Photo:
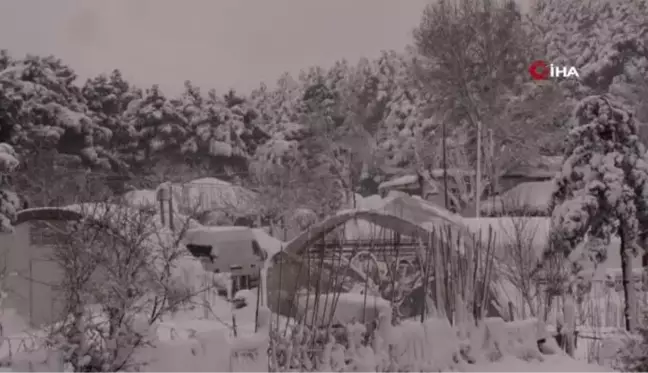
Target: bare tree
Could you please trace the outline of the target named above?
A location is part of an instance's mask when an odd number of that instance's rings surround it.
[[[260,200],[259,213],[269,223],[274,235],[284,236],[287,220],[293,211],[301,205],[305,206],[308,192],[307,184],[304,180],[301,167],[301,161],[296,158],[288,158],[278,162],[269,162],[260,160],[252,163],[251,172],[253,188],[261,196]]]
[[[518,216],[504,217],[502,219],[510,219],[511,225],[504,223],[498,239],[503,241],[500,254],[500,276],[512,284],[518,297],[513,304],[518,311],[518,315],[510,315],[523,318],[532,317],[537,317],[540,312],[540,273],[534,271],[540,258],[537,249],[538,239],[544,232],[538,232],[538,225],[528,218],[533,214],[526,215],[522,212]]]
[[[414,67],[423,89],[428,93],[430,105],[438,112],[446,113],[445,119],[450,125],[447,136],[456,138],[455,133],[464,133],[468,135],[465,143],[468,167],[473,168],[477,158],[476,139],[485,136],[487,130],[493,130],[494,148],[499,157],[490,160],[495,179],[509,168],[527,159],[531,159],[545,149],[550,137],[557,131],[554,116],[562,115],[559,91],[547,86],[540,86],[528,80],[526,68],[537,52],[514,1],[480,0],[462,0],[458,1],[440,0],[426,7],[419,27],[415,31],[415,43],[420,57]],[[476,195],[482,195],[482,191],[476,191]]]
[[[57,287],[63,300],[63,321],[51,327],[49,343],[63,351],[66,361],[77,371],[115,371],[138,368],[134,353],[140,348],[148,345],[155,340],[155,325],[164,316],[182,307],[191,305],[197,294],[207,290],[204,286],[184,282],[180,273],[182,260],[188,255],[179,244],[189,224],[179,227],[176,233],[160,226],[155,216],[123,206],[102,203],[89,206],[81,206],[81,211],[87,219],[72,224],[68,231],[58,231],[58,242],[51,257],[62,269],[63,277]]]

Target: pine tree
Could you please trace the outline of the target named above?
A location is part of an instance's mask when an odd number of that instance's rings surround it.
[[[582,100],[575,110],[572,125],[566,143],[564,164],[561,173],[557,176],[552,205],[552,223],[564,242],[563,253],[567,256],[588,237],[604,245],[587,245],[589,259],[599,262],[605,260],[607,245],[613,235],[620,237],[625,304],[626,329],[631,330],[636,326],[635,295],[634,281],[631,281],[632,271],[631,258],[637,254],[639,234],[648,226],[648,160],[644,146],[639,140],[637,126],[632,115],[607,96],[591,96]]]
[[[80,89],[74,83],[76,76],[75,71],[53,56],[46,57],[30,56],[20,60],[9,59],[5,52],[0,59],[0,67],[5,66],[0,72],[0,107],[3,112],[0,116],[2,126],[3,138],[8,139],[19,153],[48,149],[55,149],[58,153],[73,155],[79,157],[88,164],[94,166],[107,164],[100,144],[110,137],[111,132],[93,122]]]
[[[111,155],[112,160],[117,162],[122,166],[126,166],[138,145],[138,141],[133,123],[125,118],[129,105],[142,99],[142,91],[130,84],[123,77],[119,70],[115,70],[109,75],[100,75],[94,78],[87,80],[82,89],[82,93],[85,98],[90,111],[90,115],[97,125],[110,132],[111,136],[102,143],[107,153]]]
[[[16,217],[16,214],[19,208],[19,201],[17,195],[13,192],[7,189],[6,176],[18,166],[18,162],[16,153],[12,147],[5,143],[0,143],[0,232],[10,232],[12,229],[12,223]]]
[[[186,119],[163,93],[158,85],[154,85],[146,91],[141,99],[132,101],[125,114],[124,118],[128,126],[134,130],[133,134],[137,141],[137,148],[134,155],[135,160],[141,162],[151,162],[156,155],[171,156],[179,151],[187,136]]]

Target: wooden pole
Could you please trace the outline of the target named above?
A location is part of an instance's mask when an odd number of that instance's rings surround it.
[[[482,126],[481,121],[477,121],[477,157],[476,174],[475,207],[476,211],[475,212],[477,218],[480,218],[480,208],[481,186],[481,175],[482,171],[481,171],[482,145],[481,132]]]
[[[494,157],[495,151],[495,145],[493,132],[492,128],[488,130],[489,140],[489,154],[491,166],[491,194],[496,193],[497,187],[497,169]]]
[[[169,206],[169,226],[172,232],[173,231],[174,231],[175,226],[174,221],[173,199],[172,186],[169,182],[169,196],[168,200]]]
[[[444,199],[444,207],[447,211],[448,207],[448,196],[447,173],[447,142],[446,125],[445,120],[442,123],[442,157],[443,177]]]

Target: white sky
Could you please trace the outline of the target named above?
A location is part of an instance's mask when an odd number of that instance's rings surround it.
[[[334,61],[343,58],[355,63],[361,56],[375,57],[384,49],[401,49],[411,41],[411,31],[417,25],[422,9],[429,0],[134,0],[1,0],[0,5],[0,49],[8,49],[16,57],[28,53],[57,55],[73,67],[82,79],[119,68],[130,81],[142,86],[158,83],[170,94],[180,91],[185,80],[191,80],[204,89],[215,88],[221,93],[231,87],[246,93],[263,81],[271,85],[284,71],[295,72],[312,65],[330,66]]]

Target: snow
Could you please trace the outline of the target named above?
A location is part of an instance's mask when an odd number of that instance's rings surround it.
[[[485,244],[488,240],[489,228],[492,232],[492,238],[498,247],[502,248],[515,246],[518,239],[522,239],[524,244],[531,248],[537,257],[540,258],[548,242],[551,224],[551,218],[539,217],[484,217],[480,218],[462,218],[463,223],[476,238],[480,237]],[[596,267],[596,278],[604,278],[606,271],[616,268],[620,268],[621,262],[619,251],[620,242],[618,238],[613,236],[606,252],[607,257],[605,261]],[[633,267],[637,268],[641,268],[640,258],[635,257],[633,260]],[[583,262],[584,269],[590,269],[594,268],[594,263]],[[580,245],[587,245],[587,240]]]
[[[311,68],[296,79],[289,75],[283,75],[274,88],[260,87],[241,103],[231,104],[212,91],[205,96],[189,84],[178,103],[168,99],[155,85],[143,95],[114,73],[109,79],[95,79],[84,87],[82,97],[73,86],[74,71],[53,58],[31,57],[17,61],[0,56],[4,68],[0,72],[2,107],[11,110],[12,103],[20,103],[20,110],[7,113],[19,119],[17,143],[28,149],[43,137],[57,145],[66,130],[86,134],[80,153],[86,159],[99,164],[106,151],[96,144],[114,143],[113,130],[119,128],[130,135],[122,139],[161,152],[180,150],[198,158],[217,155],[247,159],[267,157],[273,162],[294,161],[308,129],[304,98],[307,88],[319,83],[328,96],[316,103],[328,110],[354,112],[361,96],[363,114],[377,120],[371,150],[382,165],[411,173],[419,141],[434,131],[440,118],[428,115],[429,104],[435,100],[420,89],[416,74],[411,73],[422,57],[406,49],[406,52],[384,51],[375,60],[364,59],[354,66],[342,61],[329,69]],[[645,2],[641,0],[614,2],[603,0],[580,2],[543,0],[544,7],[530,14],[539,32],[534,41],[547,49],[546,59],[558,64],[577,65],[583,77],[576,87],[565,87],[567,106],[593,91],[607,91],[638,107],[645,95],[636,95],[635,85],[646,72]],[[500,219],[463,220],[414,198],[391,195],[384,199],[377,196],[356,199],[358,209],[388,211],[425,228],[434,228],[439,220],[450,221],[486,238],[489,227],[497,233],[498,247],[513,244],[520,234],[518,222],[522,223],[535,258],[539,257],[547,243],[549,219],[504,217]],[[209,302],[216,320],[204,318],[201,309],[178,313],[164,322],[166,330],[181,329],[188,340],[192,330],[200,330],[213,337],[211,349],[199,344],[168,347],[164,352],[168,357],[157,369],[206,370],[224,366],[196,363],[196,356],[219,355],[231,341],[216,334],[229,329],[225,324],[231,321],[231,303],[217,297]],[[171,185],[176,216],[181,219],[197,210],[248,212],[258,210],[258,195],[237,185],[213,178],[202,178],[185,185]],[[557,357],[546,357],[545,363],[523,363],[510,357],[496,364],[469,366],[469,370],[598,370]],[[600,171],[606,178],[609,200],[615,203],[624,200],[617,170],[610,169],[614,156],[598,158],[600,169],[581,167],[575,162],[567,161],[564,173],[592,174]],[[589,263],[592,278],[604,280],[617,276],[620,263],[618,238],[612,237],[605,262],[597,267]],[[592,203],[592,198],[580,196],[560,209],[567,224],[576,232],[585,216],[583,206]],[[208,276],[198,261],[184,256],[178,263],[178,275],[197,286]],[[131,206],[157,208],[158,189],[134,191],[123,196]],[[466,156],[453,148],[466,148],[464,128],[453,128],[449,136],[451,164],[463,164]],[[19,203],[17,196],[3,192],[0,196],[0,224],[6,229]],[[353,220],[344,225],[349,238],[376,236],[377,225]],[[271,257],[285,245],[259,229],[248,231]],[[18,165],[18,156],[0,143],[0,174],[12,170]],[[601,308],[606,301],[618,306],[622,300],[616,291],[585,301],[586,308]],[[159,232],[151,244],[168,245],[174,234],[162,226],[158,215],[153,223]],[[546,202],[547,191],[530,188],[524,191],[515,190],[508,194],[524,194],[520,199]],[[382,183],[378,188],[383,189],[417,182],[415,174]],[[88,205],[67,207],[97,218],[103,218],[106,211]],[[234,311],[243,331],[251,325],[251,308]],[[358,350],[353,352],[357,371],[369,367],[373,357],[364,355]],[[109,149],[118,160],[144,149]],[[351,294],[345,297],[349,309],[356,310],[360,301],[357,295]],[[109,218],[116,227],[132,213],[128,212]],[[420,325],[414,322],[410,326],[413,338],[420,338]],[[233,227],[204,230],[215,235]],[[51,116],[42,124],[33,124],[42,116]],[[257,293],[253,290],[242,292],[249,299]],[[538,139],[525,132],[521,135],[534,142]],[[586,188],[599,188],[601,183],[591,182]],[[511,102],[524,102],[523,97],[514,97]],[[443,340],[444,348],[451,344],[449,338]],[[431,166],[438,167],[438,160],[432,159]],[[186,355],[173,354],[176,348]],[[114,114],[103,108],[114,107]],[[223,168],[231,166],[226,159]]]
[[[173,196],[172,202],[175,216],[184,214],[195,215],[211,211],[227,212],[236,216],[244,215],[253,211],[258,197],[254,192],[244,188],[216,178],[200,178],[181,184],[162,183],[154,190],[147,189],[130,191],[124,194],[123,198],[126,203],[134,207],[158,209],[159,203],[158,196],[164,190],[170,190]],[[168,215],[168,203],[164,204],[165,211]]]
[[[162,321],[158,329],[158,335],[161,340],[178,339],[186,339],[196,332],[202,332],[218,330],[226,331],[228,336],[233,336],[233,314],[236,321],[236,326],[237,334],[253,334],[255,330],[256,302],[256,289],[247,290],[247,305],[239,309],[235,309],[232,304],[224,298],[217,296],[210,297],[206,312],[204,304],[199,304],[194,310],[190,311],[179,312]]]
[[[0,174],[13,171],[17,167],[19,163],[17,154],[11,145],[4,143],[0,143]]]
[[[383,206],[385,202],[384,202],[383,198],[379,195],[373,195],[366,197],[361,196],[356,194],[356,208],[361,209],[378,209]]]
[[[517,185],[511,189],[494,198],[482,202],[481,209],[482,213],[487,215],[500,214],[505,211],[510,215],[514,213],[519,213],[523,214],[532,212],[534,213],[543,212],[548,214],[554,187],[553,181],[543,181],[541,182],[526,182]]]
[[[563,355],[544,355],[544,362],[527,362],[508,355],[500,361],[496,362],[471,365],[465,365],[465,371],[474,372],[528,372],[532,371],[539,372],[608,372],[610,368],[594,364],[590,364],[567,357]]]
[[[277,254],[286,243],[271,236],[265,231],[259,228],[252,228],[237,226],[201,226],[187,230],[185,241],[190,242],[189,241],[200,244],[208,244],[211,242],[218,242],[220,238],[231,232],[238,232],[243,233],[245,232],[258,241],[260,247],[270,256]]]
[[[405,175],[400,177],[384,182],[379,185],[378,189],[381,190],[394,187],[410,185],[418,182],[418,175]]]
[[[237,185],[215,178],[201,178],[182,185],[172,185],[172,191],[174,195],[174,199],[178,204],[179,211],[187,212],[192,211],[202,212],[216,210],[223,210],[245,214],[250,212],[255,208],[258,197],[256,193]]]
[[[269,257],[281,251],[283,247],[285,247],[286,243],[268,234],[265,230],[258,228],[253,228],[252,231],[255,237],[261,248],[265,250]]]
[[[476,239],[481,240],[484,244],[488,244],[489,238],[499,248],[503,249],[507,246],[513,245],[520,239],[533,250],[536,256],[540,258],[547,244],[549,236],[551,222],[549,218],[539,217],[502,217],[496,218],[485,217],[481,218],[463,218],[462,222],[473,235]],[[490,231],[492,236],[488,237]],[[505,253],[498,253],[502,255]]]
[[[133,190],[125,193],[123,197],[126,203],[134,207],[144,208],[147,207],[152,207],[157,208],[158,203],[157,198],[157,191],[144,189],[145,190]]]
[[[296,303],[297,305],[298,319],[305,316],[305,320],[312,320],[316,323],[322,323],[322,325],[328,325],[328,323],[345,325],[354,321],[361,322],[369,322],[378,318],[381,313],[391,313],[391,307],[390,302],[378,296],[374,295],[354,293],[341,293],[339,294],[320,294],[316,310],[315,307],[315,298],[318,296],[314,294],[308,295],[298,295]],[[332,305],[335,298],[337,301],[334,314],[332,312]]]

